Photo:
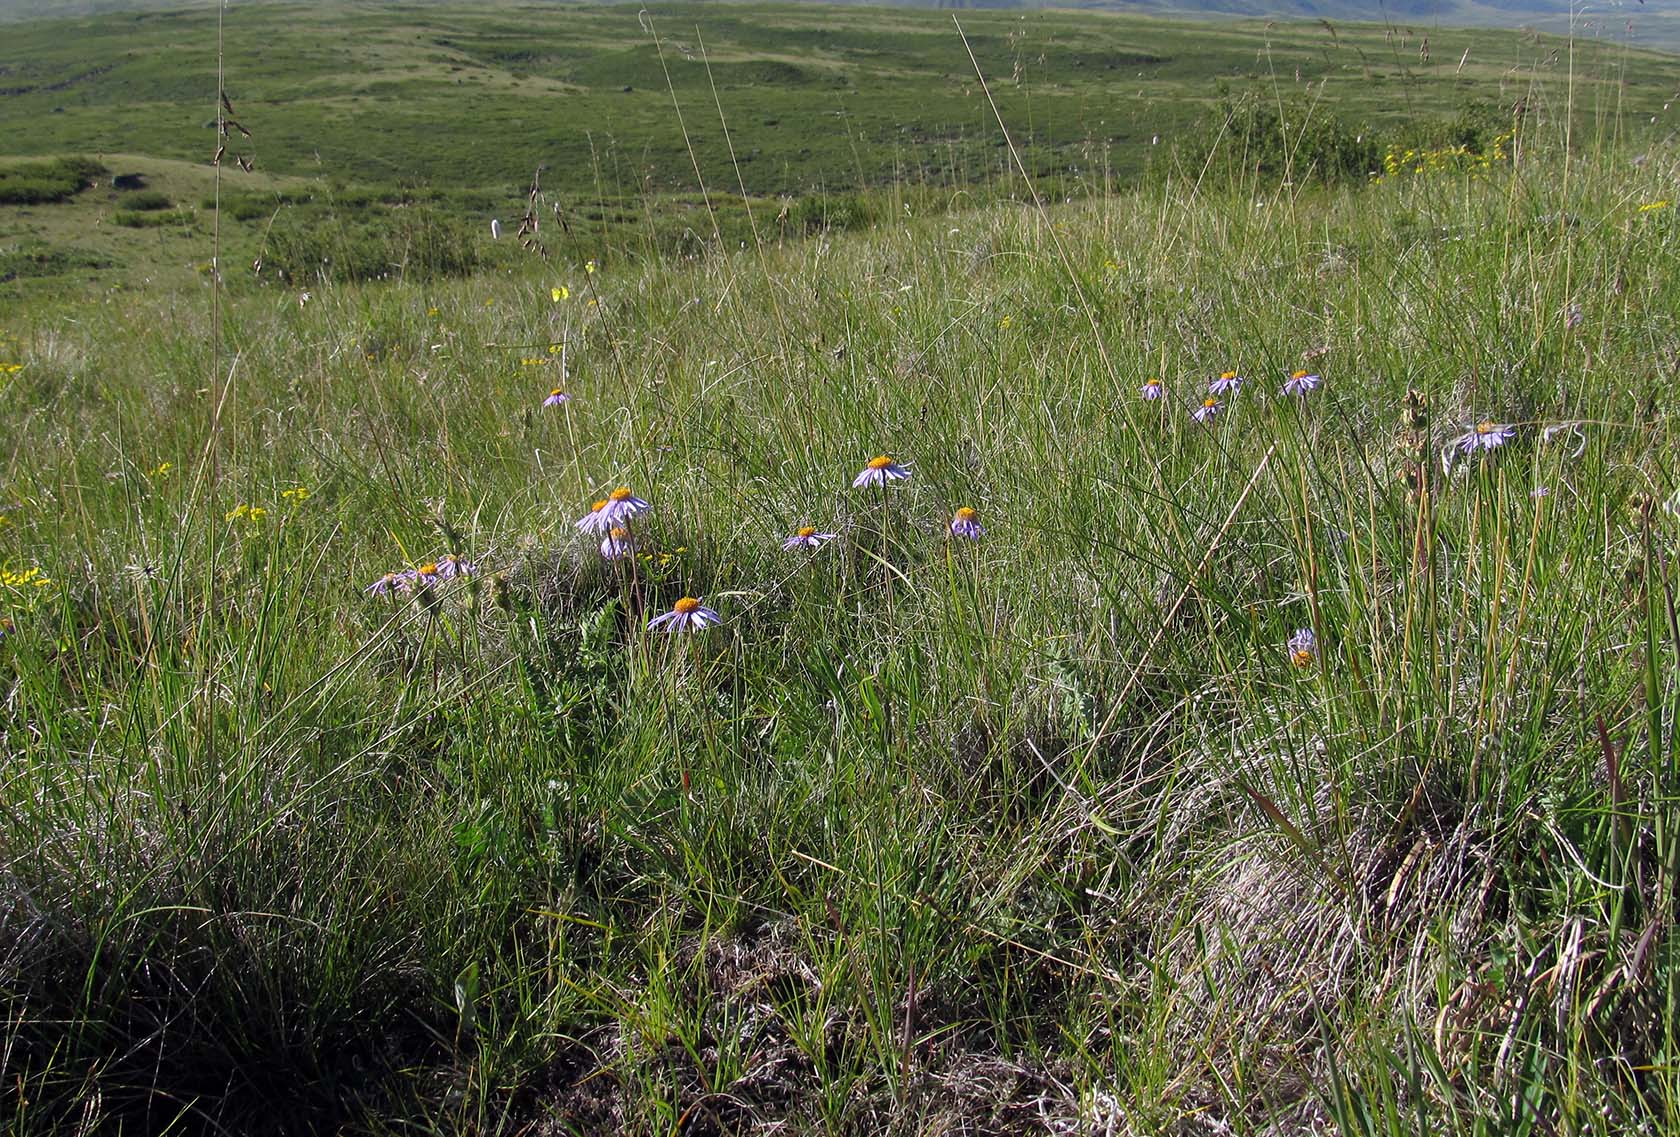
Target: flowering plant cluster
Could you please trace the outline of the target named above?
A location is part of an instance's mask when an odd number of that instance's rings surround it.
[[[1459,174],[1482,175],[1490,171],[1496,163],[1505,163],[1511,161],[1511,148],[1515,138],[1515,131],[1505,131],[1495,136],[1486,147],[1475,149],[1463,144],[1432,148],[1410,148],[1389,144],[1382,159],[1383,171],[1376,179],[1439,174]]]
[[[635,532],[635,522],[652,511],[653,505],[626,486],[617,486],[573,523],[580,532],[598,540],[599,556],[610,563],[647,558]],[[451,552],[434,563],[386,573],[365,588],[368,595],[381,596],[418,593],[437,583],[476,573],[476,565]],[[723,617],[699,597],[684,595],[669,610],[650,617],[646,629],[670,633],[703,630],[723,624]],[[1467,456],[1495,451],[1516,436],[1515,426],[1484,419],[1446,443],[1446,453]],[[854,489],[880,491],[884,505],[888,486],[911,479],[911,467],[888,454],[880,454],[868,460],[850,481]],[[1209,423],[1226,411],[1226,399],[1238,396],[1247,380],[1238,370],[1227,369],[1209,382],[1205,394],[1190,410],[1196,422]],[[1314,668],[1319,659],[1319,643],[1311,627],[1297,628],[1285,643],[1288,662],[1300,669]],[[803,525],[780,541],[783,551],[814,553],[841,536],[813,525]],[[977,510],[967,505],[956,508],[945,529],[949,538],[978,542],[986,533]],[[1324,383],[1321,374],[1300,368],[1289,371],[1278,389],[1282,397],[1304,401]],[[1138,389],[1144,401],[1156,401],[1166,397],[1162,380],[1150,376]],[[544,403],[551,405],[569,400],[570,395],[556,387]],[[1408,423],[1421,414],[1412,404],[1416,392],[1408,394]]]
[[[477,572],[476,564],[454,553],[448,553],[434,562],[429,562],[413,568],[386,572],[364,590],[372,596],[386,596],[415,594],[452,579],[474,576]]]
[[[1237,370],[1225,370],[1209,382],[1206,394],[1190,408],[1191,417],[1198,423],[1211,423],[1225,411],[1225,397],[1235,396],[1240,392],[1246,380]],[[1321,385],[1321,375],[1298,368],[1287,375],[1280,389],[1283,395],[1303,399]],[[1139,395],[1144,401],[1158,401],[1165,397],[1165,387],[1159,377],[1150,377],[1140,386]]]

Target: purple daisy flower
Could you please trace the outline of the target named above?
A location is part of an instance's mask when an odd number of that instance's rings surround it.
[[[1192,412],[1192,416],[1195,421],[1204,423],[1212,421],[1220,412],[1222,405],[1218,399],[1210,395]]]
[[[1221,373],[1219,377],[1212,381],[1209,386],[1209,392],[1214,395],[1220,395],[1238,392],[1244,380],[1235,370],[1228,370]]]
[[[620,526],[611,528],[601,542],[599,548],[601,556],[608,561],[618,561],[632,555],[636,550],[636,542],[628,529]]]
[[[424,564],[411,571],[409,575],[413,586],[417,589],[424,589],[446,578],[442,573],[438,564],[433,562]]]
[[[586,515],[575,522],[575,526],[581,531],[589,533],[606,531],[612,527],[610,522],[607,522],[603,515],[605,510],[609,503],[605,498],[593,503],[591,509]]]
[[[1321,383],[1321,376],[1302,370],[1295,370],[1281,388],[1283,395],[1304,397],[1306,393],[1316,388]]]
[[[452,552],[441,557],[435,566],[435,576],[441,580],[448,580],[460,576],[473,576],[477,570],[476,564],[465,559]]]
[[[384,574],[365,589],[366,593],[371,596],[382,596],[400,592],[408,592],[412,586],[412,578],[410,573],[405,572],[388,572]]]
[[[956,510],[949,527],[951,535],[971,540],[979,540],[986,530],[977,522],[977,512],[972,508],[965,506]]]
[[[543,401],[542,405],[546,407],[563,404],[571,399],[570,394],[558,387],[551,390],[549,394]]]
[[[721,623],[721,618],[716,611],[702,604],[699,599],[686,596],[676,602],[672,610],[654,617],[648,623],[648,630],[660,629],[671,633],[690,630],[701,630]]]
[[[910,470],[887,455],[879,455],[870,460],[866,466],[854,479],[852,484],[854,488],[863,488],[871,486],[884,486],[887,481],[909,479]]]
[[[1481,450],[1493,450],[1503,445],[1515,435],[1515,428],[1509,425],[1496,423],[1489,420],[1484,420],[1454,441],[1461,453],[1468,455]]]
[[[650,503],[635,496],[628,487],[620,486],[611,492],[602,511],[602,521],[597,528],[610,530],[652,509]]]
[[[1291,663],[1298,668],[1305,668],[1310,666],[1317,660],[1318,648],[1316,637],[1310,628],[1300,628],[1295,631],[1288,641],[1288,647]]]
[[[826,542],[835,538],[838,534],[818,532],[815,527],[806,526],[799,529],[784,541],[782,546],[784,550],[803,549],[812,550],[816,549]]]
[[[1143,383],[1140,389],[1141,396],[1144,400],[1151,401],[1160,399],[1163,394],[1162,384],[1159,378],[1151,377]]]

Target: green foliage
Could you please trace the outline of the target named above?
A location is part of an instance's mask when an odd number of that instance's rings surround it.
[[[84,190],[92,181],[109,172],[102,164],[86,158],[59,158],[48,161],[22,162],[0,165],[0,205],[28,205],[53,203],[67,200]]]
[[[167,194],[154,190],[142,190],[121,194],[118,199],[119,207],[127,211],[144,212],[153,212],[173,209],[173,203]]]
[[[1320,1113],[1351,1133],[1657,1130],[1680,1110],[1671,1028],[1680,962],[1661,946],[1679,833],[1675,418],[1650,346],[1676,338],[1680,233],[1661,197],[1678,159],[1581,161],[1531,149],[1476,179],[1429,171],[1364,187],[1276,193],[1254,172],[1232,191],[1174,185],[1031,211],[875,205],[869,230],[673,260],[513,261],[471,278],[403,271],[376,285],[301,278],[303,304],[229,294],[214,365],[199,304],[162,291],[33,315],[13,309],[0,331],[1,405],[15,429],[4,516],[5,810],[0,965],[9,1116],[16,1132],[201,1124],[245,1131],[514,1130],[549,1118],[580,1131],[665,1131],[717,1102],[795,1132],[909,1129],[936,1113],[977,1125],[1024,1107],[1069,1129],[1123,1113],[1145,1133],[1214,1119],[1237,1130]],[[435,224],[418,193],[405,204],[286,202],[275,231],[312,211],[399,265],[404,245],[368,220]],[[571,521],[620,483],[651,500],[632,560],[606,563]],[[413,597],[368,597],[368,582],[452,550],[478,560],[477,574]],[[705,598],[726,622],[703,636],[649,633],[646,621],[685,594]],[[1212,375],[1235,366],[1248,378],[1210,425],[1191,420]],[[887,450],[913,470],[884,493],[849,488],[866,459]],[[216,406],[225,453],[215,491],[194,473]],[[1459,439],[1484,419],[1515,425],[1504,447],[1464,455]],[[784,536],[807,523],[840,535],[817,551],[783,551]],[[1324,378],[1305,400],[1279,394],[1282,375],[1304,363]],[[978,508],[983,541],[945,536],[955,506]],[[220,402],[204,383],[237,353],[236,389]],[[1251,1094],[1244,1079],[1280,1067],[1299,1073]],[[1304,662],[1287,646],[1299,628],[1317,633]]]
[[[1302,99],[1281,105],[1259,91],[1251,90],[1237,96],[1227,95],[1209,111],[1201,124],[1175,143],[1174,156],[1177,170],[1203,170],[1213,185],[1272,184],[1283,181],[1324,185],[1359,185],[1382,171],[1381,149],[1377,132],[1368,125],[1355,126],[1345,122],[1337,111]]]
[[[116,211],[112,216],[112,223],[122,227],[139,229],[191,225],[195,219],[191,210],[170,210],[166,212],[136,212],[124,209]]]
[[[0,247],[0,283],[29,278],[51,277],[82,270],[96,270],[108,267],[109,262],[95,255],[84,252],[29,243],[19,247]]]
[[[791,221],[797,231],[807,234],[867,227],[875,218],[876,212],[868,198],[860,194],[840,194],[808,197],[800,199],[791,211]]]
[[[350,282],[399,278],[422,282],[470,274],[482,264],[478,243],[463,220],[446,214],[429,204],[415,203],[395,208],[383,207],[361,210],[314,209],[286,211],[268,234],[265,269],[282,281],[306,286],[325,281]]]

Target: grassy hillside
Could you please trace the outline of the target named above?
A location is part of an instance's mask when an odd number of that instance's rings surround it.
[[[491,218],[513,231],[540,168],[545,248],[574,262],[631,252],[683,252],[719,231],[731,245],[754,236],[739,202],[743,188],[776,238],[870,222],[887,212],[935,208],[966,190],[982,201],[1012,173],[995,117],[948,12],[795,6],[670,6],[640,18],[637,7],[257,5],[230,10],[226,30],[226,85],[241,126],[229,139],[223,265],[267,264],[274,279],[417,272],[416,248],[461,269],[506,267],[516,257],[488,241]],[[1568,102],[1575,148],[1598,147],[1627,129],[1660,137],[1680,78],[1680,62],[1596,40],[1576,43],[1508,32],[1238,22],[1226,25],[1092,14],[975,12],[962,16],[975,55],[1026,162],[1052,197],[1097,193],[1201,162],[1216,140],[1251,165],[1299,155],[1294,174],[1313,179],[1324,146],[1353,150],[1344,172],[1362,178],[1383,147],[1493,135],[1521,108],[1530,129],[1561,136]],[[111,193],[24,211],[0,204],[0,251],[62,254],[112,287],[139,278],[189,280],[204,270],[211,200],[206,178],[189,172],[215,152],[215,13],[131,12],[9,26],[0,49],[0,146],[17,157],[81,154],[165,181],[180,224],[136,234],[115,223]],[[1234,111],[1255,130],[1235,138],[1226,122]],[[255,163],[251,174],[230,165],[239,155]]]
[[[1437,32],[1443,27],[1519,27],[1585,39],[1604,39],[1637,47],[1680,50],[1680,16],[1658,4],[1583,5],[1562,0],[1070,0],[1056,7],[1226,20],[1234,16],[1292,20],[1326,19],[1338,22],[1396,23],[1411,31]],[[176,0],[0,0],[0,21],[23,21],[44,18],[164,10],[181,6]],[[981,0],[961,5],[963,9],[1037,9],[1044,6],[1010,0]],[[913,0],[905,6],[951,8],[945,0]]]
[[[659,48],[629,8],[230,7],[230,148],[254,168],[211,170],[210,23],[202,14],[109,14],[0,35],[0,548],[0,1128],[10,1137],[66,1133],[598,1134],[1657,1135],[1680,1126],[1680,416],[1680,155],[1667,130],[1671,59],[1507,33],[1412,33],[1011,13],[962,15],[1031,181],[1023,181],[945,12],[706,6],[655,13]],[[512,236],[540,163],[540,252]],[[597,507],[630,512],[614,532],[582,532]]]
[[[1674,150],[1581,160],[1539,147],[1477,175],[1437,157],[1361,192],[1167,186],[1037,212],[1017,205],[899,220],[865,234],[579,272],[564,295],[552,271],[228,297],[220,318],[161,289],[0,323],[0,414],[4,415],[0,676],[0,1110],[10,1131],[714,1133],[1660,1133],[1680,1125],[1675,898],[1680,859],[1680,639],[1675,620],[1680,254]],[[615,561],[572,523],[621,485],[650,502]],[[653,624],[687,595],[716,609],[721,627],[669,634]],[[906,463],[907,480],[853,488],[875,454]],[[425,571],[406,592],[368,594],[388,573]],[[783,547],[805,525],[836,536],[814,551]],[[978,541],[951,533],[958,508],[977,509]],[[1294,369],[1322,377],[1301,397],[1279,389]],[[448,553],[475,568],[441,580]],[[1247,381],[1211,397],[1222,370]]]
[[[968,182],[1000,170],[995,124],[948,12],[733,5],[651,10],[643,23],[635,6],[419,8],[262,5],[232,13],[227,32],[227,87],[254,139],[245,146],[273,174],[522,187],[537,164],[547,166],[551,187],[572,193],[612,185],[695,188],[694,176],[674,116],[671,90],[686,107],[688,133],[713,181],[734,188],[722,122],[740,136],[736,156],[750,192],[773,193],[924,175]],[[1082,13],[971,13],[964,20],[976,56],[1030,153],[1135,173],[1154,138],[1181,128],[1220,97],[1219,85],[1314,98],[1346,119],[1455,114],[1473,97],[1507,105],[1537,84],[1558,100],[1570,75],[1566,43],[1499,32],[1440,32],[1249,23],[1216,26]],[[213,149],[215,14],[177,12],[22,25],[7,32],[1,127],[14,152],[121,151],[200,161]],[[1654,113],[1680,84],[1676,61],[1586,42],[1573,60],[1579,108]]]

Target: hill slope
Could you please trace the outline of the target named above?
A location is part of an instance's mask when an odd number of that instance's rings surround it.
[[[1299,178],[1320,176],[1327,156],[1362,178],[1386,141],[1464,140],[1508,128],[1518,107],[1527,128],[1560,137],[1568,100],[1575,148],[1606,143],[1635,122],[1659,130],[1680,77],[1680,60],[1605,42],[1575,42],[1507,31],[1175,19],[1087,12],[961,12],[966,44],[949,12],[755,4],[538,8],[512,2],[480,5],[260,3],[229,8],[224,28],[226,86],[245,136],[231,133],[223,187],[223,263],[266,267],[286,277],[410,274],[420,262],[450,273],[505,262],[513,243],[488,240],[492,218],[513,232],[538,172],[544,248],[583,260],[629,234],[647,250],[691,252],[700,239],[750,240],[756,224],[776,238],[856,224],[951,198],[1019,191],[998,116],[1043,190],[1059,198],[1097,193],[1178,167],[1195,177],[1214,145],[1236,166],[1291,168]],[[0,41],[0,156],[120,155],[125,169],[161,183],[170,208],[143,217],[109,191],[59,205],[0,206],[0,256],[28,258],[32,274],[64,261],[101,279],[189,279],[209,263],[209,179],[183,175],[216,151],[216,13],[170,9],[11,24]],[[745,216],[741,191],[759,207],[756,222]]]
[[[1173,16],[1235,16],[1279,19],[1414,23],[1422,26],[1529,27],[1549,33],[1615,41],[1672,51],[1680,49],[1680,12],[1666,10],[1662,4],[1616,0],[1605,8],[1585,8],[1560,0],[1069,0],[1051,7],[1092,9]],[[0,22],[165,10],[181,7],[177,0],[0,0]],[[946,0],[913,0],[902,6],[971,9],[1041,9],[1047,5],[1016,0],[968,0],[954,4]],[[249,0],[239,6],[243,10],[268,0]],[[417,0],[422,4],[451,0]]]
[[[684,103],[686,133],[714,181],[734,181],[719,115],[735,131],[735,155],[749,190],[776,193],[920,175],[966,183],[1001,169],[996,125],[949,15],[925,10],[739,5],[670,7],[644,20],[629,6],[545,10],[513,5],[328,7],[275,4],[231,9],[225,28],[227,87],[255,138],[246,147],[270,172],[374,182],[421,179],[447,185],[521,183],[542,163],[556,189],[596,188],[603,179],[634,187],[696,188],[672,96]],[[1146,17],[1036,12],[964,14],[963,27],[1007,119],[1030,150],[1049,149],[1059,163],[1112,164],[1123,173],[1143,166],[1151,142],[1190,125],[1225,89],[1261,88],[1268,96],[1309,100],[1353,122],[1453,114],[1470,99],[1507,105],[1528,92],[1575,83],[1578,105],[1608,109],[1613,81],[1627,110],[1653,114],[1680,85],[1680,61],[1601,44],[1576,45],[1496,31],[1397,32],[1380,26],[1338,27],[1235,21],[1215,27]],[[0,50],[0,146],[15,153],[116,150],[201,161],[213,150],[216,30],[214,13],[171,11],[16,25]]]
[[[217,337],[207,303],[151,292],[34,318],[0,306],[0,690],[0,1052],[8,1133],[716,1134],[1650,1134],[1675,1131],[1676,898],[1680,717],[1675,611],[1680,271],[1674,150],[1639,165],[1546,153],[1480,179],[1446,171],[1296,199],[1270,179],[1260,201],[1169,186],[1052,208],[943,209],[854,236],[604,268],[556,300],[557,264],[470,279],[229,297]],[[646,500],[629,558],[572,523],[620,485]],[[693,635],[648,626],[690,597],[724,623]],[[911,473],[887,488],[853,488],[859,469],[885,452]],[[978,509],[979,541],[950,532],[958,508]],[[804,526],[837,535],[818,548],[783,547]],[[1321,381],[1302,397],[1280,389],[1302,367]],[[1230,368],[1248,382],[1212,397],[1208,381]],[[449,552],[478,567],[443,580]]]

